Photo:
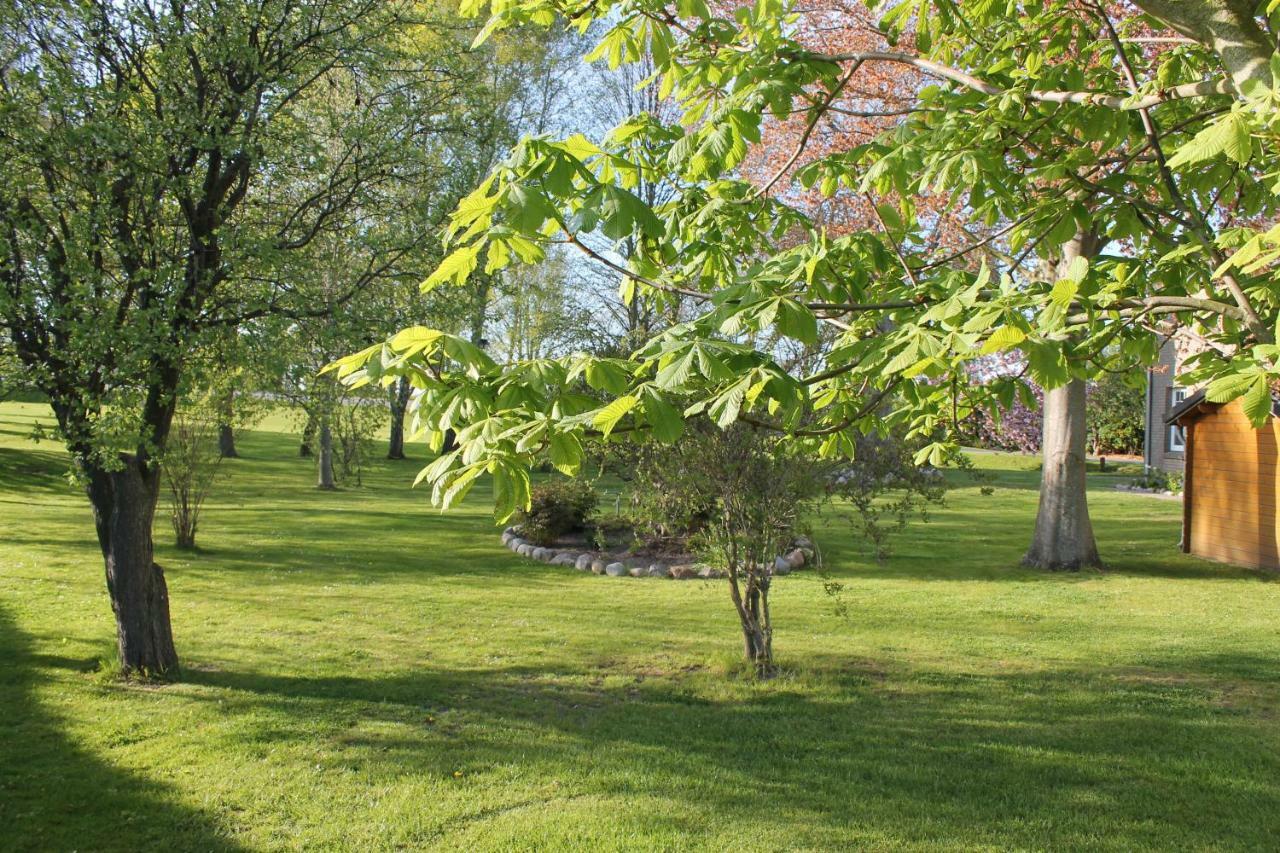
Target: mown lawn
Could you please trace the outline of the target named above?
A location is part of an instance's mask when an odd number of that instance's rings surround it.
[[[774,599],[783,676],[763,685],[741,677],[734,617],[720,583],[601,578],[521,560],[500,547],[481,492],[461,511],[442,516],[409,487],[415,463],[380,463],[363,487],[321,494],[292,437],[269,429],[247,435],[201,524],[199,553],[175,552],[163,513],[156,527],[185,674],[163,688],[113,682],[95,670],[111,653],[113,629],[87,503],[64,480],[65,458],[55,445],[27,440],[41,406],[0,405],[0,848],[25,850],[556,849],[1274,849],[1280,841],[1280,585],[1275,577],[1193,560],[1177,553],[1178,504],[1111,490],[1116,475],[1096,476],[1091,502],[1109,572],[1045,576],[1017,566],[1035,510],[1035,461],[982,454],[974,458],[995,475],[993,495],[964,480],[928,524],[913,525],[884,566],[868,560],[837,514],[822,518],[819,531],[847,616],[811,573],[778,580]]]

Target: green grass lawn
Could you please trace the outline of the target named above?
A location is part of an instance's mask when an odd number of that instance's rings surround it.
[[[1179,504],[1111,489],[1119,475],[1095,475],[1091,504],[1108,572],[1050,576],[1019,568],[1036,506],[1036,461],[981,453],[974,458],[995,477],[991,496],[964,479],[929,523],[910,527],[887,565],[870,562],[837,513],[824,516],[818,532],[848,613],[842,617],[813,573],[779,579],[773,599],[782,677],[761,685],[741,676],[736,622],[721,582],[609,579],[522,560],[501,547],[481,488],[462,510],[441,516],[410,484],[416,463],[379,463],[363,487],[322,494],[291,436],[267,429],[249,434],[205,512],[198,553],[176,552],[163,510],[157,522],[158,559],[166,567],[183,680],[163,687],[113,682],[95,670],[112,652],[114,631],[88,505],[66,482],[60,448],[27,440],[42,406],[0,405],[0,848],[25,850],[548,849],[1273,849],[1280,844],[1280,586],[1276,577],[1198,561],[1177,552]]]

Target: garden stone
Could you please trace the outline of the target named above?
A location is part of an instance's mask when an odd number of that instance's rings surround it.
[[[548,550],[544,547],[538,546],[533,549],[532,554],[533,559],[540,561],[546,561],[548,558]]]
[[[722,571],[706,566],[701,569],[698,573],[698,577],[705,579],[718,579],[724,577],[724,573]]]
[[[592,568],[593,558],[591,554],[587,553],[581,553],[576,559],[574,563],[576,569],[583,571],[588,571]]]
[[[514,552],[518,552],[521,546],[527,544],[526,541],[518,537],[514,537],[507,543],[507,547]]]
[[[649,577],[662,578],[668,578],[672,575],[669,568],[664,562],[653,562],[648,568],[647,573]]]
[[[627,568],[625,564],[621,562],[613,562],[605,566],[605,574],[612,577],[622,577],[627,575]]]
[[[648,569],[645,567],[636,566],[628,569],[628,574],[634,578],[642,578],[648,576]]]
[[[784,557],[780,556],[775,558],[773,570],[774,575],[789,575],[792,570],[790,562]]]
[[[696,578],[698,574],[694,568],[687,566],[676,566],[671,569],[671,576],[676,579],[683,580]]]
[[[640,568],[647,569],[651,561],[641,557],[636,557],[628,557],[623,561],[629,569]]]
[[[797,548],[784,555],[791,569],[798,569],[803,567],[807,561],[807,556],[801,548]]]
[[[525,557],[531,557],[534,549],[532,545],[526,542],[522,542],[516,550],[519,555]]]
[[[591,562],[590,568],[592,572],[597,575],[603,575],[606,570],[606,563],[604,560],[596,559]]]
[[[501,536],[501,541],[504,546],[509,544],[515,537],[515,534],[509,529],[503,532]]]
[[[561,552],[551,560],[551,564],[569,567],[576,567],[577,558],[572,553],[566,552]]]

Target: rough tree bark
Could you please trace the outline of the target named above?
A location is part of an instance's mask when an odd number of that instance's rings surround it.
[[[224,423],[219,425],[219,442],[220,454],[222,458],[240,458],[236,447],[234,429],[230,424]]]
[[[333,461],[333,440],[331,426],[326,422],[321,424],[318,431],[319,442],[317,488],[330,490],[336,488]]]
[[[390,395],[391,428],[389,446],[387,458],[391,460],[402,460],[406,458],[404,450],[405,439],[404,426],[405,415],[412,388],[407,378],[401,377]]]
[[[116,621],[119,659],[124,674],[164,675],[177,669],[178,660],[172,634],[167,586],[162,568],[154,562],[152,528],[160,487],[160,474],[157,466],[132,455],[121,455],[123,467],[117,471],[86,470],[88,496],[92,505],[98,538],[105,562],[107,587]]]

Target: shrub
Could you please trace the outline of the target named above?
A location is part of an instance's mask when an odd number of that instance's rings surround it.
[[[1179,472],[1167,472],[1160,469],[1153,468],[1148,470],[1140,477],[1132,481],[1131,485],[1141,488],[1179,493],[1183,492],[1184,480],[1183,474]]]
[[[946,489],[945,479],[938,469],[918,466],[913,463],[914,448],[899,439],[861,436],[856,439],[855,462],[838,470],[830,480],[830,495],[841,499],[852,511],[851,524],[862,540],[869,545],[877,561],[886,561],[890,555],[890,537],[904,530],[912,517],[928,518],[928,506],[943,501]]]
[[[218,446],[218,424],[201,409],[180,412],[174,418],[161,464],[161,470],[169,490],[172,523],[177,546],[181,548],[194,548],[200,514],[205,500],[215,480],[222,457]]]
[[[1143,388],[1130,385],[1124,375],[1108,374],[1090,385],[1088,401],[1088,440],[1094,455],[1117,454],[1141,455],[1143,445],[1145,421],[1145,397]]]
[[[589,516],[597,509],[598,494],[590,483],[578,480],[558,479],[539,484],[532,489],[529,509],[521,514],[520,521],[522,536],[532,542],[543,545],[550,545],[565,534],[585,530]]]

